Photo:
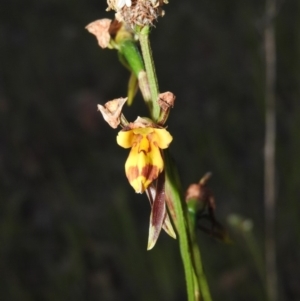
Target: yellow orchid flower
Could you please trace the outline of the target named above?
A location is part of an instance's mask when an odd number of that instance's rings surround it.
[[[149,126],[136,127],[133,123],[131,130],[123,130],[118,133],[117,142],[122,148],[132,148],[125,164],[125,169],[126,175],[131,185],[137,193],[143,193],[147,188],[158,176],[164,170],[164,161],[163,161],[160,149],[166,149],[173,139],[169,132],[163,128],[156,128]]]

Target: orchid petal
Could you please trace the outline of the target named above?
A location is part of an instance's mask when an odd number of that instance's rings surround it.
[[[156,134],[154,138],[153,139],[156,143],[157,141],[157,146],[162,149],[164,149],[168,147],[172,140],[173,139],[169,132],[165,129],[154,129],[155,134]]]
[[[164,173],[161,173],[158,179],[157,183],[156,196],[154,200],[153,205],[151,212],[150,219],[149,231],[148,242],[147,250],[151,250],[155,245],[160,233],[164,219],[165,219],[166,208],[165,203],[165,195],[164,184],[165,180]]]
[[[176,239],[176,234],[175,232],[168,213],[166,210],[162,227],[167,234],[173,238]],[[149,200],[151,207],[152,208],[154,200],[156,196],[156,188],[154,184],[152,182],[148,187],[146,191],[147,196]]]
[[[150,183],[154,181],[162,171],[164,165],[159,148],[157,146],[150,142],[150,148],[149,145],[149,140],[145,139],[146,141],[142,142],[144,139],[143,137],[139,143],[135,143],[131,150],[127,160],[125,164],[125,169],[126,175],[130,183],[137,193],[143,193]]]
[[[163,226],[162,226],[165,232],[170,236],[175,239],[177,238],[175,237],[177,237],[172,224],[168,213],[167,214],[167,210],[165,216],[163,223]]]
[[[124,131],[120,131],[117,137],[117,143],[124,148],[131,148],[131,150],[125,164],[125,169],[126,175],[131,185],[137,193],[143,193],[152,182],[157,179],[159,175],[164,169],[164,163],[160,148],[166,148],[172,140],[172,136],[164,129],[159,129],[151,127],[132,127],[131,130]]]
[[[120,146],[124,148],[128,148],[132,147],[134,136],[134,134],[132,130],[128,130],[130,131],[120,131],[118,134],[117,138],[117,142]]]

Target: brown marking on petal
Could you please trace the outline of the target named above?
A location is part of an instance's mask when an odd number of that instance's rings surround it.
[[[151,181],[155,180],[158,176],[159,172],[159,169],[155,166],[150,164],[146,164],[142,169],[140,175],[144,176],[147,180]]]
[[[138,178],[139,174],[139,171],[137,166],[131,166],[133,167],[129,167],[126,171],[126,175],[129,181],[130,182],[131,182]]]
[[[154,133],[149,133],[151,134],[147,134],[147,138],[149,142],[152,142],[156,147],[157,145],[157,144],[154,140],[153,142],[153,138],[154,134],[153,136]],[[151,151],[151,143],[149,143],[149,147],[150,147],[149,151]]]

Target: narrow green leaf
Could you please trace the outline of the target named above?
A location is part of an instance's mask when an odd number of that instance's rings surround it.
[[[138,80],[136,76],[132,71],[129,80],[128,85],[127,98],[128,96],[127,105],[129,106],[131,105],[138,90]]]
[[[127,64],[132,72],[134,72],[135,76],[138,77],[139,73],[140,72],[144,70],[145,70],[143,60],[135,42],[131,40],[124,40],[119,46],[119,51],[125,59]]]

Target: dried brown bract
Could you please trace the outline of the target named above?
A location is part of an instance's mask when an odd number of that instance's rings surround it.
[[[160,93],[159,96],[158,103],[162,110],[165,111],[169,110],[169,109],[174,107],[174,104],[176,97],[173,93],[168,91],[169,92]]]
[[[95,35],[98,41],[98,43],[101,48],[105,48],[108,47],[111,37],[109,31],[109,30],[111,23],[112,20],[108,19],[102,19],[92,22],[85,27],[91,34]]]
[[[103,106],[99,104],[98,109],[101,113],[105,121],[113,128],[117,128],[121,121],[122,110],[123,106],[127,100],[127,98],[120,98],[109,101]]]

